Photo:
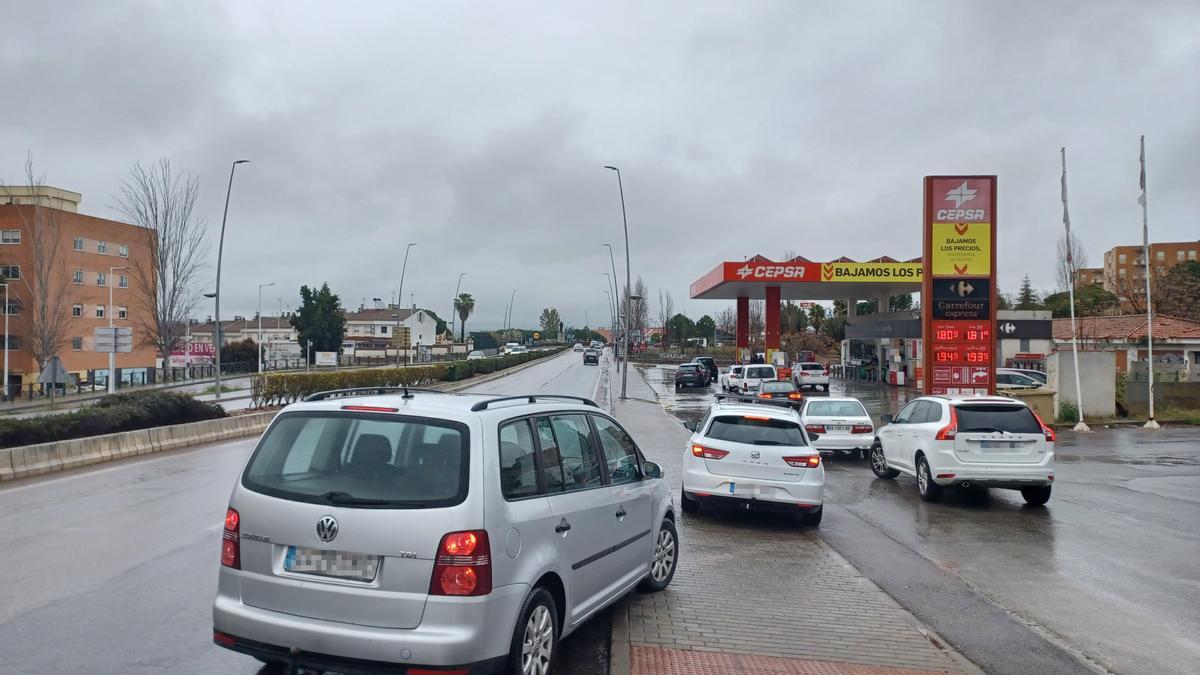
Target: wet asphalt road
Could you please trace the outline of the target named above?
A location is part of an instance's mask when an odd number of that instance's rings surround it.
[[[1045,508],[1027,507],[1017,491],[956,490],[936,505],[920,501],[913,479],[877,480],[863,459],[833,458],[827,462],[827,517],[820,536],[913,612],[988,672],[1063,672],[1082,669],[1082,664],[1123,673],[1195,673],[1200,662],[1200,429],[1180,428],[1153,432],[1130,428],[1098,430],[1089,434],[1059,432],[1054,496]],[[707,410],[716,389],[673,392],[669,369],[649,368],[645,372],[665,408],[680,420],[697,419]],[[889,387],[878,389],[834,380],[831,394],[858,396],[874,416],[895,411],[913,392]]]
[[[0,665],[1,675],[28,675],[36,673],[191,673],[248,675],[274,673],[250,658],[216,647],[211,642],[211,607],[218,569],[220,530],[229,492],[256,439],[244,439],[70,472],[0,487]],[[594,396],[600,369],[582,366],[580,355],[571,352],[479,387],[482,392],[504,394],[536,392]],[[562,643],[562,673],[607,673],[609,626],[607,616],[598,617]]]

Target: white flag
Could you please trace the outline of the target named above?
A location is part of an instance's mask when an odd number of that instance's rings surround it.
[[[1145,156],[1144,135],[1140,137],[1140,151],[1139,156],[1140,172],[1139,181],[1140,193],[1138,199],[1138,204],[1145,207],[1146,201],[1146,184],[1145,161]]]
[[[1065,160],[1065,147],[1060,149],[1062,157],[1061,195],[1063,207],[1063,221],[1068,237],[1068,260],[1070,256],[1070,223],[1068,207],[1067,178]]]

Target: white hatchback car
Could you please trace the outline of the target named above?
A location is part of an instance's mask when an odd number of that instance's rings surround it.
[[[719,385],[722,391],[737,391],[739,386],[738,380],[745,366],[735,365],[722,372],[719,376]]]
[[[756,392],[763,381],[773,381],[778,380],[778,375],[776,369],[773,365],[756,364],[744,366],[738,381],[741,391],[747,393]]]
[[[784,402],[733,400],[717,400],[702,422],[685,424],[693,433],[684,451],[684,466],[681,507],[685,513],[697,513],[701,504],[717,504],[742,508],[793,512],[798,514],[802,523],[817,526],[822,520],[825,473],[820,454],[801,425],[798,414]]]
[[[863,459],[867,458],[874,439],[874,427],[871,417],[858,399],[847,397],[831,397],[827,398],[807,398],[801,410],[801,419],[807,432],[819,435],[813,445],[823,452],[844,452],[852,455],[858,453]]]
[[[927,396],[910,401],[894,416],[884,415],[870,454],[872,471],[880,478],[891,479],[903,473],[915,477],[922,500],[933,502],[941,499],[945,486],[973,486],[1018,489],[1028,504],[1043,505],[1049,500],[1054,479],[1054,459],[1055,433],[1022,401],[999,397],[959,397]]]
[[[540,395],[497,397],[405,389],[325,392],[284,408],[268,427],[235,484],[225,519],[217,591],[213,609],[213,640],[218,645],[272,663],[318,671],[543,674],[551,671],[558,656],[558,641],[637,586],[656,592],[670,584],[679,554],[671,494],[658,466],[646,460],[622,427],[592,402],[575,397]]]
[[[830,383],[828,370],[822,364],[814,362],[799,362],[792,365],[792,378],[798,390],[808,386],[815,391],[818,387],[828,392]]]

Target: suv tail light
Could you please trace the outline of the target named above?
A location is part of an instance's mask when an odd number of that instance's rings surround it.
[[[240,517],[238,511],[228,507],[222,536],[221,565],[235,569],[240,569]]]
[[[698,444],[692,444],[692,454],[697,457],[701,457],[705,459],[709,459],[718,460],[722,459],[730,453],[730,452],[713,448],[709,448]]]
[[[809,424],[804,426],[806,430],[811,433],[824,434],[826,433],[826,429],[825,425],[815,424]]]
[[[810,456],[795,456],[783,457],[783,459],[789,466],[800,468],[817,468],[820,464],[820,455],[812,455]]]
[[[1051,428],[1047,426],[1036,412],[1033,414],[1041,426],[1046,442],[1056,442],[1056,434]]]
[[[940,441],[951,440],[955,439],[957,432],[957,417],[956,410],[952,405],[950,408],[950,423],[938,431],[935,438]]]
[[[477,596],[490,594],[492,587],[492,576],[490,560],[490,546],[487,532],[482,529],[448,533],[441,539],[435,559],[430,588],[430,595],[463,596]]]
[[[873,432],[873,429],[871,425],[853,425],[851,429],[851,434],[868,434]]]

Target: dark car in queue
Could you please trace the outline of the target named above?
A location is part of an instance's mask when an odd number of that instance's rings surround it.
[[[679,366],[675,373],[675,388],[678,390],[686,386],[692,386],[707,387],[710,381],[707,369],[700,364],[694,363],[684,363]]]
[[[719,369],[713,357],[705,356],[697,356],[691,362],[702,365],[707,371],[709,375],[710,381],[714,381],[718,380],[720,374]]]
[[[764,381],[760,386],[756,397],[762,399],[785,400],[793,404],[795,408],[799,409],[803,401],[803,396],[791,381]]]
[[[583,360],[584,365],[599,365],[599,352],[594,349],[588,349],[584,351]]]

